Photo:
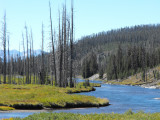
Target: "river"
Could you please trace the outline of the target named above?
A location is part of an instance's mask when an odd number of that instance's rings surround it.
[[[78,94],[85,95],[93,96],[103,98],[108,98],[109,100],[111,105],[110,106],[95,108],[74,109],[63,109],[59,110],[45,111],[46,112],[64,112],[79,113],[83,114],[88,113],[113,113],[111,112],[118,113],[123,113],[128,110],[131,109],[135,112],[142,110],[142,111],[147,112],[153,113],[156,112],[160,112],[160,100],[153,99],[156,98],[160,98],[160,89],[152,89],[144,88],[137,86],[132,86],[118,85],[114,85],[102,84],[101,87],[96,87],[96,91],[82,93],[78,93]],[[20,117],[26,117],[34,113],[41,112],[45,112],[43,111],[13,111],[9,112],[0,112],[0,120],[1,118]],[[101,83],[102,82],[96,81],[97,82]]]

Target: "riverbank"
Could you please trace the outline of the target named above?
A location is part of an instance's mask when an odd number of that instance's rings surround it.
[[[130,76],[129,78],[122,80],[116,80],[104,81],[105,84],[109,84],[122,85],[138,86],[145,88],[156,89],[160,89],[160,80],[154,80],[156,81],[149,80],[145,81],[145,82],[140,79],[138,79],[134,76]]]
[[[148,82],[150,83],[146,82],[137,82],[137,83],[130,81],[132,82],[128,82],[122,81],[121,82],[114,80],[110,80],[112,81],[103,82],[106,84],[120,85],[126,85],[135,86],[139,86],[144,88],[155,89],[160,89],[160,87],[159,83],[157,85],[157,82]],[[159,82],[160,82],[159,80],[158,83]]]
[[[153,114],[141,112],[135,113],[130,110],[129,110],[123,114],[112,113],[108,114],[109,113],[95,114],[87,114],[83,115],[81,114],[65,113],[37,113],[29,116],[25,118],[13,118],[13,119],[11,118],[7,120],[27,120],[43,119],[48,120],[52,119],[57,120],[76,120],[74,119],[79,120],[125,120],[123,119],[128,120],[132,120],[130,119],[137,120],[159,120],[160,116],[160,113],[153,113]],[[8,119],[4,119],[6,120]]]
[[[101,107],[81,108],[63,109],[55,109],[47,111],[48,110],[44,111],[37,110],[40,112],[57,113],[78,113],[83,115],[87,113],[87,114],[98,113],[96,114],[106,113],[110,113],[114,112],[115,113],[122,114],[126,112],[127,110],[131,109],[135,112],[140,111],[140,110],[145,112],[146,113],[151,113],[160,112],[159,105],[159,100],[156,98],[159,98],[159,95],[160,89],[146,89],[141,87],[135,86],[119,85],[115,85],[101,84],[101,87],[96,88],[96,91],[90,92],[86,92],[80,93],[78,94],[83,95],[94,96],[98,98],[108,98],[110,101],[111,106]],[[26,112],[26,110],[22,112],[20,111],[5,112],[3,113],[0,112],[0,119],[4,118],[17,117],[23,117],[23,118],[28,116],[34,114],[34,110]],[[98,81],[94,81],[92,82],[96,82]]]
[[[95,90],[94,86],[99,86],[99,84],[91,83],[90,82],[90,86],[84,86],[86,85],[82,83],[78,83],[76,87],[77,88],[61,88],[53,86],[47,85],[0,85],[0,106],[7,106],[10,108],[22,110],[24,109],[31,110],[39,110],[49,108],[53,109],[60,108],[71,108],[90,107],[94,107],[105,106],[109,105],[109,101],[106,99],[97,98],[92,96],[88,96],[82,95],[70,94],[73,93],[88,92],[93,91]]]
[[[90,77],[86,79],[88,80],[101,81],[107,80],[107,76],[108,75],[104,74],[102,79],[99,78],[99,74],[95,74]],[[84,79],[81,75],[77,75],[76,78],[83,79]]]
[[[134,75],[128,77],[128,78],[120,80],[121,79],[117,80],[108,80],[104,81],[105,83],[110,84],[126,85],[139,86],[146,88],[156,89],[160,89],[160,77],[159,73],[160,69],[160,66],[158,66],[152,69],[149,69],[146,71],[145,78],[146,79],[142,80],[142,73],[138,73]]]

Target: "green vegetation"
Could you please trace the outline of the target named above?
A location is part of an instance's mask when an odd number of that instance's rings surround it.
[[[80,114],[66,113],[46,113],[34,114],[29,116],[25,118],[13,118],[13,120],[45,120],[43,119],[48,120],[52,120],[50,119],[57,120],[159,120],[160,118],[160,113],[153,113],[153,114],[141,112],[135,113],[130,110],[128,111],[123,114],[112,113],[108,114],[106,113],[105,115],[104,113],[100,114],[86,114],[84,115]]]
[[[68,93],[72,93],[87,92],[95,90],[93,87],[94,85],[97,86],[99,85],[97,84],[90,84],[90,86],[84,86],[83,83],[78,83],[76,87],[74,88],[68,88],[70,87],[65,88],[61,88],[49,85],[13,85],[1,84],[0,87],[0,106],[8,106],[12,107],[16,109],[34,109],[53,108],[65,108],[84,107],[89,107],[104,106],[109,104],[109,101],[106,99],[94,98],[96,97],[90,96],[79,95],[71,94]]]
[[[0,111],[5,111],[14,110],[14,108],[6,106],[0,106]]]

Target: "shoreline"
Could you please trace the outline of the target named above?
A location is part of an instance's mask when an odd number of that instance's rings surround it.
[[[72,108],[45,108],[40,110],[36,110],[28,109],[29,110],[21,109],[23,110],[18,109],[7,111],[0,111],[0,113],[19,113],[17,112],[24,113],[30,113],[28,112],[35,113],[44,112],[48,112],[60,110],[75,110],[82,109],[95,108],[106,107],[104,106],[101,106],[97,107],[86,107]],[[109,105],[105,105],[108,106],[112,104],[107,104]]]
[[[94,75],[91,77],[87,79],[90,81],[100,81],[103,83],[101,84],[106,84],[117,85],[121,85],[134,86],[139,86],[143,88],[154,89],[160,89],[160,85],[157,85],[157,83],[158,81],[152,82],[151,84],[150,82],[146,83],[143,83],[137,84],[138,83],[134,84],[130,83],[132,84],[128,83],[130,84],[122,84],[122,83],[117,81],[114,83],[112,83],[112,81],[108,83],[106,82],[104,81],[106,80],[101,79],[97,79],[97,75],[98,74]],[[79,80],[80,79],[83,78],[78,76]],[[159,83],[160,81],[159,79]],[[94,78],[96,79],[93,79]]]
[[[78,107],[74,106],[76,107],[71,107],[57,108],[50,108],[36,109],[21,109],[7,110],[6,111],[0,110],[0,113],[12,113],[16,112],[14,113],[19,112],[47,112],[59,110],[63,110],[78,109],[83,109],[92,108],[96,108],[103,107],[111,105],[109,102],[107,103],[106,103],[102,105],[96,106],[97,105],[83,106],[82,104],[82,107]]]
[[[112,83],[102,82],[105,84],[116,85],[120,85],[133,86],[138,86],[143,88],[154,89],[160,89],[160,85],[157,85],[153,83],[155,82],[151,83],[147,83],[134,85],[132,84],[121,84],[120,82]],[[155,85],[150,85],[153,84]]]

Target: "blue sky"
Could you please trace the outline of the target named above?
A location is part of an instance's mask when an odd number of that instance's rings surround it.
[[[106,31],[123,27],[130,26],[145,24],[155,24],[160,23],[160,0],[74,0],[74,11],[75,17],[74,15],[75,24],[74,22],[75,28],[75,41],[83,36],[84,36],[99,32]],[[50,41],[49,36],[49,7],[48,5],[50,0],[0,0],[0,29],[1,31],[4,12],[6,9],[7,19],[7,28],[9,33],[10,39],[10,45],[11,49],[18,49],[20,40],[22,42],[22,32],[26,32],[24,30],[25,23],[27,24],[29,31],[32,27],[34,42],[34,48],[38,50],[41,46],[41,26],[43,21],[44,26],[45,36],[45,51],[49,45],[48,45]],[[57,26],[58,18],[58,8],[60,11],[65,0],[51,0],[53,22],[55,30],[59,29]],[[70,0],[66,0],[68,9],[68,13],[70,13]]]

